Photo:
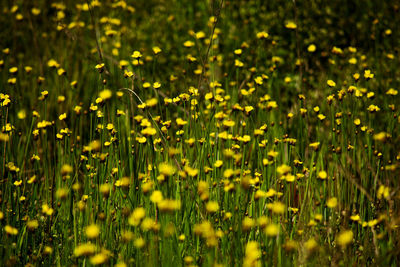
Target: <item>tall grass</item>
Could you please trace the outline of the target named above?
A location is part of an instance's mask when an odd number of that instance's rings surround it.
[[[49,2],[3,1],[0,37],[1,124],[0,143],[0,261],[1,265],[56,266],[116,265],[121,266],[231,266],[368,265],[397,266],[399,255],[399,166],[400,154],[398,97],[399,75],[398,51],[400,38],[397,30],[399,5],[393,2],[363,1],[271,1],[149,1],[75,1]]]

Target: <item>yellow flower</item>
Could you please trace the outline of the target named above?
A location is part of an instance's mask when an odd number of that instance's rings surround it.
[[[128,219],[129,224],[133,226],[138,226],[143,218],[145,217],[145,213],[146,213],[144,208],[142,207],[137,207],[132,213]]]
[[[67,117],[66,113],[64,113],[59,116],[59,120],[62,121],[66,119]]]
[[[156,54],[157,55],[158,54],[162,51],[160,47],[156,46],[152,48],[152,49],[155,55]]]
[[[52,254],[53,250],[53,248],[49,246],[45,246],[44,251],[43,251],[45,255],[49,255]]]
[[[366,109],[372,113],[380,111],[380,108],[377,106],[372,104]]]
[[[187,124],[189,122],[182,120],[184,119],[178,118],[177,117],[176,122],[178,126],[183,126]]]
[[[350,220],[355,221],[360,221],[361,219],[359,215],[357,214],[358,215],[354,215],[350,216]]]
[[[326,171],[322,170],[323,171],[319,171],[318,174],[318,178],[323,180],[327,179],[328,175]]]
[[[390,188],[383,185],[380,185],[380,186],[377,192],[377,197],[378,199],[382,199],[382,197],[385,197],[383,198],[388,199],[390,195]]]
[[[161,83],[157,82],[156,82],[154,83],[153,84],[153,88],[157,89],[161,87]]]
[[[163,162],[165,163],[160,163],[158,167],[160,173],[166,176],[171,176],[175,174],[176,170],[176,168],[172,165],[169,164],[169,163]]]
[[[218,202],[214,201],[210,201],[206,204],[206,208],[207,212],[212,213],[214,213],[218,211],[219,210],[219,206]]]
[[[259,260],[261,256],[261,250],[260,250],[258,242],[254,241],[249,241],[246,246],[245,253],[245,257],[243,261],[243,266],[245,267],[249,267],[258,266],[259,264]]]
[[[392,88],[390,88],[386,93],[387,95],[396,96],[398,93],[398,91]]]
[[[132,55],[130,56],[136,59],[138,59],[142,57],[142,55],[140,51],[134,51]]]
[[[188,47],[188,48],[193,46],[196,44],[192,41],[188,40],[189,41],[185,41],[183,45],[186,47]]]
[[[291,171],[291,167],[285,164],[281,165],[277,167],[277,172],[281,175],[285,175]]]
[[[214,163],[214,167],[219,168],[223,165],[223,161],[222,160],[218,160]]]
[[[268,236],[273,237],[278,235],[279,231],[279,226],[277,224],[271,223],[272,224],[268,224],[265,229],[265,234]]]
[[[260,39],[264,39],[268,38],[269,34],[267,32],[263,31],[262,32],[258,32],[257,34],[257,38]]]
[[[144,247],[146,243],[144,239],[140,237],[141,238],[137,238],[134,242],[134,246],[137,248],[142,248]]]
[[[311,252],[315,250],[318,246],[318,245],[315,239],[313,238],[310,239],[304,243],[304,245],[307,251]]]
[[[386,141],[386,139],[390,137],[390,134],[389,134],[385,132],[380,132],[378,133],[373,135],[373,139],[377,141],[382,142]]]
[[[337,237],[337,242],[340,246],[344,248],[345,247],[351,243],[353,242],[353,237],[354,235],[352,231],[350,230],[345,230],[347,231],[342,231]]]
[[[158,208],[159,206],[160,211],[165,212],[170,212],[178,210],[181,208],[181,202],[178,200],[169,199],[165,199],[158,203]]]
[[[235,66],[240,68],[244,66],[244,63],[237,59],[235,59]]]
[[[283,203],[279,202],[272,202],[274,203],[269,203],[267,204],[267,208],[273,212],[274,213],[279,214],[283,214],[285,211],[285,205]]]
[[[9,69],[9,73],[14,74],[18,72],[18,68],[16,67],[12,67]]]
[[[67,164],[64,164],[61,168],[61,175],[64,176],[73,172],[73,167]]]
[[[158,203],[162,201],[163,200],[163,196],[161,191],[157,190],[155,191],[154,191],[150,197],[150,200],[154,203]]]
[[[331,87],[335,87],[336,85],[336,83],[332,80],[328,80],[327,83],[328,86]]]
[[[330,208],[335,208],[337,206],[338,202],[338,201],[336,197],[333,197],[327,200],[327,206]]]
[[[15,181],[13,184],[18,187],[22,184],[22,180],[18,180],[20,181]]]
[[[374,76],[373,72],[372,74],[371,71],[371,70],[365,70],[364,73],[364,78],[366,78],[368,80],[373,78]]]
[[[17,235],[18,233],[18,229],[11,226],[10,225],[6,225],[4,228],[4,231],[9,235]]]
[[[99,253],[95,255],[90,258],[90,263],[94,265],[98,265],[106,263],[108,260],[108,255],[102,252],[100,253]]]
[[[147,127],[141,131],[141,135],[142,134],[145,136],[151,136],[155,135],[157,131],[156,130],[155,128],[151,127]]]
[[[146,100],[146,106],[148,107],[152,107],[156,106],[158,102],[157,98],[153,98]]]
[[[96,250],[96,246],[94,244],[90,243],[86,243],[78,246],[74,249],[74,254],[76,257],[87,256],[94,254]]]
[[[42,213],[47,215],[50,216],[53,214],[54,210],[50,207],[49,208],[48,204],[43,204],[42,207]]]
[[[286,28],[291,29],[296,29],[297,27],[297,25],[292,21],[288,21],[285,25]]]
[[[100,232],[100,228],[95,224],[90,224],[92,225],[87,226],[85,231],[86,235],[89,239],[95,239],[99,236]]]
[[[29,220],[27,223],[27,228],[32,231],[38,228],[39,226],[39,224],[38,220],[34,219],[35,220]]]
[[[314,44],[310,44],[307,49],[308,51],[308,52],[312,53],[316,51],[316,45]]]
[[[59,188],[56,192],[56,197],[63,200],[67,197],[68,193],[68,189],[66,188]]]
[[[108,89],[106,89],[99,92],[99,97],[104,100],[107,100],[111,98],[112,96],[112,91]]]
[[[357,59],[355,57],[351,57],[353,58],[350,58],[348,62],[350,62],[348,63],[354,65],[357,64]]]

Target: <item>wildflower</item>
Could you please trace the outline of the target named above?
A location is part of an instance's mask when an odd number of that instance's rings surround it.
[[[144,247],[146,243],[146,242],[142,237],[138,237],[140,238],[135,239],[134,244],[135,247],[139,249]]]
[[[188,40],[189,41],[185,41],[183,45],[188,48],[192,47],[196,44],[192,41]]]
[[[350,220],[355,221],[360,221],[361,219],[359,215],[357,214],[355,215],[350,216]]]
[[[90,258],[90,263],[94,265],[100,265],[106,263],[108,260],[108,255],[103,252],[102,252],[100,253],[99,253],[95,255]]]
[[[244,231],[248,231],[255,226],[255,221],[253,219],[246,216],[243,220],[242,223],[242,230]]]
[[[242,53],[242,49],[235,49],[234,52],[235,55],[241,55]]]
[[[96,69],[100,72],[98,73],[102,73],[104,70],[105,64],[103,63],[99,63],[101,64],[97,64],[95,67],[95,69]]]
[[[48,255],[52,254],[53,250],[53,248],[49,246],[45,246],[43,253],[46,255]]]
[[[31,231],[33,231],[39,227],[39,223],[38,220],[34,219],[35,220],[29,220],[27,223],[27,228]]]
[[[223,165],[223,161],[222,160],[218,160],[214,163],[214,167],[219,168]]]
[[[18,233],[18,229],[13,227],[9,225],[6,225],[4,228],[4,232],[5,230],[6,234],[11,235],[17,235]]]
[[[315,151],[318,151],[320,144],[320,142],[314,142],[310,144],[309,143],[309,147],[313,148]]]
[[[161,87],[161,83],[157,82],[156,82],[154,83],[153,84],[153,88],[157,89]]]
[[[323,171],[318,172],[318,178],[322,180],[323,180],[327,179],[328,175],[326,171],[322,170]]]
[[[108,89],[105,89],[99,92],[99,98],[101,98],[103,100],[107,100],[111,98],[112,96],[112,91]]]
[[[377,192],[377,197],[378,199],[382,199],[383,196],[385,199],[389,199],[390,193],[390,188],[383,185],[380,185],[380,186]]]
[[[243,266],[245,267],[249,267],[258,266],[258,263],[261,256],[261,251],[259,247],[259,244],[255,241],[251,241],[247,243],[245,251],[245,257],[243,261]]]
[[[217,202],[213,201],[209,201],[206,205],[206,208],[207,212],[212,213],[214,213],[218,211],[219,209],[219,204]]]
[[[162,51],[160,47],[156,46],[155,45],[152,49],[154,53],[154,54],[158,55],[157,54],[161,53],[161,51]]]
[[[167,163],[160,163],[158,168],[160,173],[166,176],[171,176],[175,174],[176,170],[177,169],[173,166]]]
[[[373,135],[373,139],[377,141],[382,142],[386,141],[387,139],[391,137],[390,134],[389,134],[385,132],[380,132],[378,133]]]
[[[265,39],[269,37],[269,34],[267,32],[263,31],[259,32],[256,34],[256,35],[258,39]]]
[[[352,231],[350,230],[345,230],[347,231],[342,231],[337,237],[337,243],[343,248],[344,248],[348,245],[353,242],[353,237],[354,235]]]
[[[292,21],[288,21],[285,25],[286,28],[289,29],[296,29],[297,27],[297,25]]]
[[[66,199],[66,198],[68,194],[68,189],[66,188],[59,188],[56,192],[56,197],[62,200]]]
[[[291,167],[285,164],[281,165],[277,167],[277,172],[281,175],[285,175],[291,171]]]
[[[380,108],[378,106],[371,104],[367,109],[368,111],[372,113],[380,111]]]
[[[49,204],[43,204],[42,207],[42,213],[48,215],[46,216],[50,216],[54,213],[54,209],[52,209],[52,208],[47,205]]]
[[[304,245],[306,249],[309,253],[312,252],[317,249],[318,245],[317,240],[316,242],[314,238],[311,238],[305,242]]]
[[[100,228],[95,224],[90,224],[92,225],[87,226],[85,231],[86,235],[89,239],[95,239],[99,236],[100,232]]]
[[[163,200],[163,196],[161,191],[155,190],[157,191],[154,191],[150,197],[150,200],[154,203],[159,203]]]
[[[241,61],[237,59],[235,59],[235,64],[234,65],[239,68],[243,67],[244,65],[245,64]]]
[[[366,78],[368,80],[373,78],[374,76],[373,72],[372,74],[371,71],[371,70],[365,70],[364,73],[364,78]]]
[[[266,235],[270,237],[273,237],[278,235],[279,231],[279,226],[277,224],[271,223],[266,226],[265,230],[264,230]]]
[[[331,197],[333,198],[329,198],[327,201],[327,206],[330,208],[335,208],[337,206],[338,202],[337,198],[335,197]]]
[[[135,59],[138,59],[142,57],[142,55],[140,51],[134,51],[131,56],[132,57]]]
[[[308,52],[312,53],[316,51],[316,45],[314,44],[310,44],[307,49]]]
[[[94,254],[96,250],[96,246],[94,244],[90,243],[86,243],[78,246],[74,249],[74,253],[75,257],[88,256]]]
[[[328,80],[327,83],[328,86],[331,87],[335,87],[336,85],[336,83],[332,80]]]
[[[176,120],[177,125],[181,127],[187,124],[189,122],[182,120],[184,119],[178,118]]]
[[[59,116],[59,120],[62,121],[66,119],[67,118],[67,114],[65,113],[64,113]]]
[[[100,191],[99,189],[100,193],[104,196],[102,197],[108,198],[109,194],[110,194],[111,186],[109,184],[105,183],[104,185],[103,183],[100,187]]]
[[[391,88],[387,91],[386,92],[387,95],[396,96],[398,93],[399,92],[395,89]]]
[[[274,213],[279,214],[283,214],[285,211],[285,205],[283,203],[279,202],[272,202],[274,203],[269,203],[267,204],[267,208],[273,212]]]
[[[64,164],[61,168],[61,175],[64,176],[69,174],[73,172],[73,167],[67,164]]]
[[[179,200],[165,199],[158,203],[158,208],[159,206],[160,211],[166,212],[170,212],[178,210],[181,208],[181,203]]]

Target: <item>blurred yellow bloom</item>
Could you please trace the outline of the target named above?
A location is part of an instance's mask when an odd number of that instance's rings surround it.
[[[352,231],[350,230],[345,230],[347,231],[342,231],[337,237],[337,242],[341,247],[345,247],[351,243],[353,242],[353,237],[354,235]]]

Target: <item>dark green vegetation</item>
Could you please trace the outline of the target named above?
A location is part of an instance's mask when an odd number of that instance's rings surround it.
[[[128,3],[121,1],[3,1],[1,5],[0,29],[0,265],[89,266],[93,265],[144,266],[328,266],[399,265],[399,205],[400,127],[398,90],[400,82],[399,42],[400,6],[394,1],[136,1]]]

